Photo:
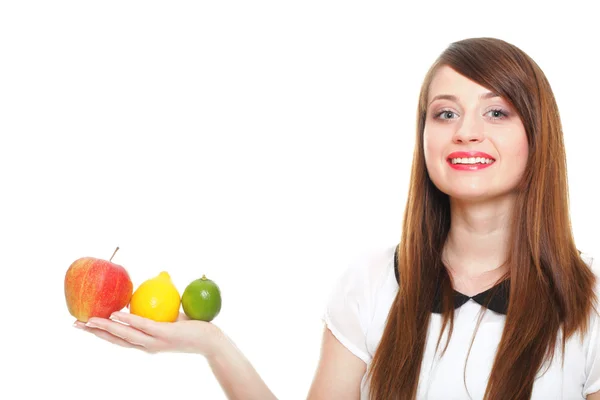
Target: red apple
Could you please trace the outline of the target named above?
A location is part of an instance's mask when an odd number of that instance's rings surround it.
[[[118,249],[118,246],[109,261],[91,257],[85,257],[78,259],[72,263],[66,273],[64,286],[66,302],[70,314],[80,321],[87,322],[90,317],[97,317],[108,318],[113,312],[121,310],[128,305],[132,296],[133,288],[132,282],[125,268],[110,261]]]

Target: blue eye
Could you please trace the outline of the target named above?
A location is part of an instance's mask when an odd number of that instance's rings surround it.
[[[457,115],[454,111],[450,110],[442,110],[436,114],[435,114],[434,118],[444,120],[450,120]],[[509,116],[507,112],[500,108],[494,108],[493,110],[489,110],[486,114],[492,113],[491,118],[494,119],[504,119]]]
[[[435,118],[445,120],[453,119],[456,117],[456,113],[452,111],[448,110],[442,110],[435,115]]]
[[[507,117],[508,115],[504,110],[500,109],[493,109],[489,111],[488,110],[487,114],[490,114],[491,118],[494,119],[502,119]]]

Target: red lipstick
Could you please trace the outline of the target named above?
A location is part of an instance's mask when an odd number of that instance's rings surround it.
[[[486,153],[477,151],[457,151],[449,154],[447,158],[447,162],[451,168],[458,170],[467,171],[476,171],[484,169],[492,165],[496,160],[490,155]],[[479,157],[494,160],[490,163],[462,164],[453,164],[451,159],[458,158],[471,158],[475,158]]]

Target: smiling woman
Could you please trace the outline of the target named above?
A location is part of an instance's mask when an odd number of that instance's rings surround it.
[[[425,78],[419,100],[415,154],[401,243],[393,257],[399,290],[388,298],[385,322],[379,317],[365,330],[368,344],[372,335],[380,335],[369,364],[370,399],[406,399],[471,398],[491,400],[512,399],[584,399],[600,389],[599,319],[593,309],[597,300],[597,264],[590,255],[578,251],[571,232],[567,198],[566,159],[561,124],[552,90],[541,68],[527,55],[515,46],[498,39],[478,38],[454,42],[440,55]],[[374,334],[373,324],[384,326]]]
[[[433,64],[423,83],[419,99],[416,138],[409,190],[400,241],[369,253],[348,268],[331,293],[324,315],[325,328],[319,364],[309,394],[309,399],[342,399],[409,400],[420,399],[549,400],[597,399],[600,388],[600,319],[597,313],[600,264],[575,245],[569,217],[565,146],[555,98],[543,72],[531,58],[512,44],[493,38],[474,38],[452,43]],[[151,352],[182,351],[204,355],[229,399],[271,399],[275,397],[242,353],[217,326],[201,321],[189,321],[183,315],[175,323],[160,323],[126,313],[115,313],[110,319],[93,318],[76,326],[112,343]]]
[[[432,80],[429,89],[433,99],[428,103],[427,118],[423,135],[425,161],[432,182],[443,192],[455,199],[497,196],[513,189],[522,177],[528,157],[528,140],[523,123],[518,115],[504,98],[460,74],[449,66],[445,65],[440,67]],[[480,173],[467,174],[454,171],[483,171]],[[484,157],[477,161],[475,157]]]

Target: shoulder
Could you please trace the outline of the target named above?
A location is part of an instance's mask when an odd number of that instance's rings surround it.
[[[378,246],[373,246],[352,254],[350,263],[344,269],[340,280],[351,288],[358,290],[364,293],[372,292],[380,288],[389,277],[394,275],[394,269],[393,267],[396,244],[386,244]]]
[[[341,272],[336,279],[334,287],[330,294],[329,304],[338,304],[346,309],[353,307],[360,311],[362,317],[369,319],[373,305],[379,296],[393,290],[396,283],[394,273],[394,256],[396,245],[383,244],[378,246],[373,246],[354,251],[346,256],[347,264],[341,268]]]
[[[333,335],[349,350],[366,363],[370,362],[372,356],[368,348],[366,338],[374,317],[374,310],[378,297],[393,291],[389,289],[390,285],[390,279],[394,279],[393,261],[395,246],[385,246],[363,249],[345,255],[346,260],[350,260],[342,271],[330,294],[325,311],[322,318]]]

